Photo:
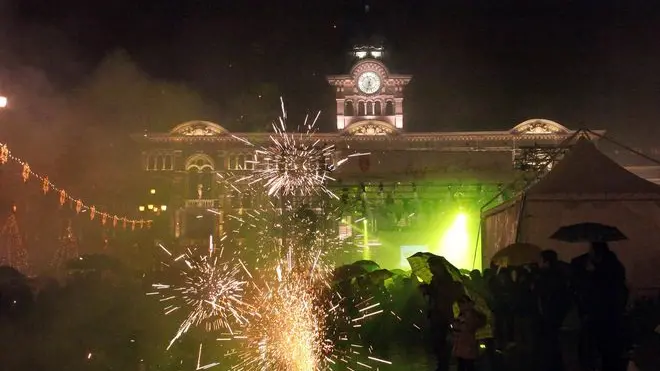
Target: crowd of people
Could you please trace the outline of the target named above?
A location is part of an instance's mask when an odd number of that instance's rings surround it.
[[[522,370],[561,371],[565,369],[561,336],[562,328],[570,311],[576,311],[579,325],[576,353],[582,370],[625,371],[628,365],[627,350],[630,343],[625,313],[629,295],[626,286],[625,268],[605,243],[592,243],[589,253],[573,259],[570,263],[559,261],[556,251],[546,250],[541,253],[540,263],[514,267],[491,267],[482,273],[475,271],[470,274],[470,278],[460,281],[449,276],[441,261],[428,261],[434,276],[430,284],[420,286],[429,302],[428,309],[434,352],[438,361],[437,371],[448,371],[453,357],[459,371],[475,370],[475,360],[479,358],[478,345],[480,339],[485,344],[483,357],[492,370]],[[467,291],[484,299],[490,312],[491,333],[478,339],[477,330],[487,324],[485,313],[479,313]],[[458,318],[453,310],[457,302],[460,308]]]

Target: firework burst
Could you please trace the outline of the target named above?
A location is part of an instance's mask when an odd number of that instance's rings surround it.
[[[185,316],[170,343],[168,349],[178,339],[193,327],[201,326],[208,331],[215,331],[223,329],[233,332],[233,325],[240,326],[245,325],[247,319],[246,315],[252,308],[243,301],[244,289],[247,281],[241,279],[243,268],[239,261],[222,259],[223,250],[217,251],[211,238],[208,251],[202,254],[195,253],[189,248],[186,253],[176,257],[161,245],[162,249],[172,258],[172,263],[167,265],[179,270],[178,284],[155,283],[151,286],[157,290],[147,295],[160,295],[160,301],[166,305],[164,309],[165,314],[185,311]]]
[[[371,361],[389,362],[370,356],[366,347],[359,346],[359,341],[349,340],[351,331],[360,326],[360,322],[382,312],[379,303],[372,304],[370,300],[366,300],[351,309],[347,302],[332,287],[330,283],[333,267],[325,262],[322,251],[311,246],[292,246],[286,259],[281,261],[264,280],[253,299],[255,310],[242,335],[246,342],[238,353],[239,361],[232,370],[251,371],[271,370],[276,371],[310,371],[333,370],[336,365],[369,367]]]
[[[334,161],[335,152],[335,145],[325,145],[313,135],[317,132],[316,125],[320,112],[311,121],[306,117],[301,129],[298,133],[287,133],[287,115],[282,99],[282,114],[276,123],[272,125],[274,132],[269,138],[268,145],[258,146],[244,138],[234,137],[248,145],[257,148],[254,152],[254,159],[246,163],[253,165],[249,175],[238,178],[238,182],[243,182],[250,185],[261,184],[268,195],[277,197],[294,196],[328,195],[334,198],[338,198],[327,186],[327,181],[334,180],[330,175],[335,169],[347,161],[349,157],[367,155],[359,153]]]

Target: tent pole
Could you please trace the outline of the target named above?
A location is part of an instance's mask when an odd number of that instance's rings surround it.
[[[521,198],[521,202],[519,214],[516,226],[516,234],[515,241],[513,241],[517,243],[520,242],[521,226],[522,222],[523,222],[526,205],[526,200],[527,196],[524,192]]]
[[[479,227],[477,232],[477,236],[475,244],[474,252],[473,257],[473,263],[472,267],[473,271],[475,269],[476,259],[478,253],[478,249],[480,244],[482,225],[483,221],[480,214],[480,222]],[[483,269],[483,259],[482,261],[482,266],[476,269],[484,270]]]

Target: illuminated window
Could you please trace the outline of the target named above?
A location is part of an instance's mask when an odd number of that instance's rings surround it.
[[[347,116],[354,116],[355,112],[354,111],[354,107],[352,101],[349,100],[345,102],[345,106],[344,115]]]
[[[170,156],[165,156],[164,165],[164,170],[173,170],[173,164],[172,157]]]
[[[381,103],[380,101],[376,101],[374,104],[374,115],[378,116],[382,115],[382,110]]]
[[[386,102],[385,111],[385,115],[390,116],[394,115],[395,114],[394,105],[392,101],[388,101]]]
[[[240,155],[232,155],[231,157],[230,155],[229,168],[231,170],[242,170],[247,169],[246,164],[246,159],[250,159],[250,156]],[[252,166],[252,164],[249,165]]]
[[[252,161],[255,161],[254,155],[247,155],[245,161],[245,169],[249,170],[253,170],[254,168],[254,162]]]
[[[358,116],[365,116],[366,114],[366,107],[365,102],[361,101],[358,104]]]
[[[147,170],[157,170],[157,160],[156,156],[150,156],[149,155],[148,160]]]

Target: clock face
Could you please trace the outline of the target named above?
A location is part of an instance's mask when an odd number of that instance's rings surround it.
[[[363,93],[368,94],[372,94],[376,92],[380,89],[381,85],[381,81],[379,76],[374,72],[365,72],[359,76],[358,81],[358,87]]]

